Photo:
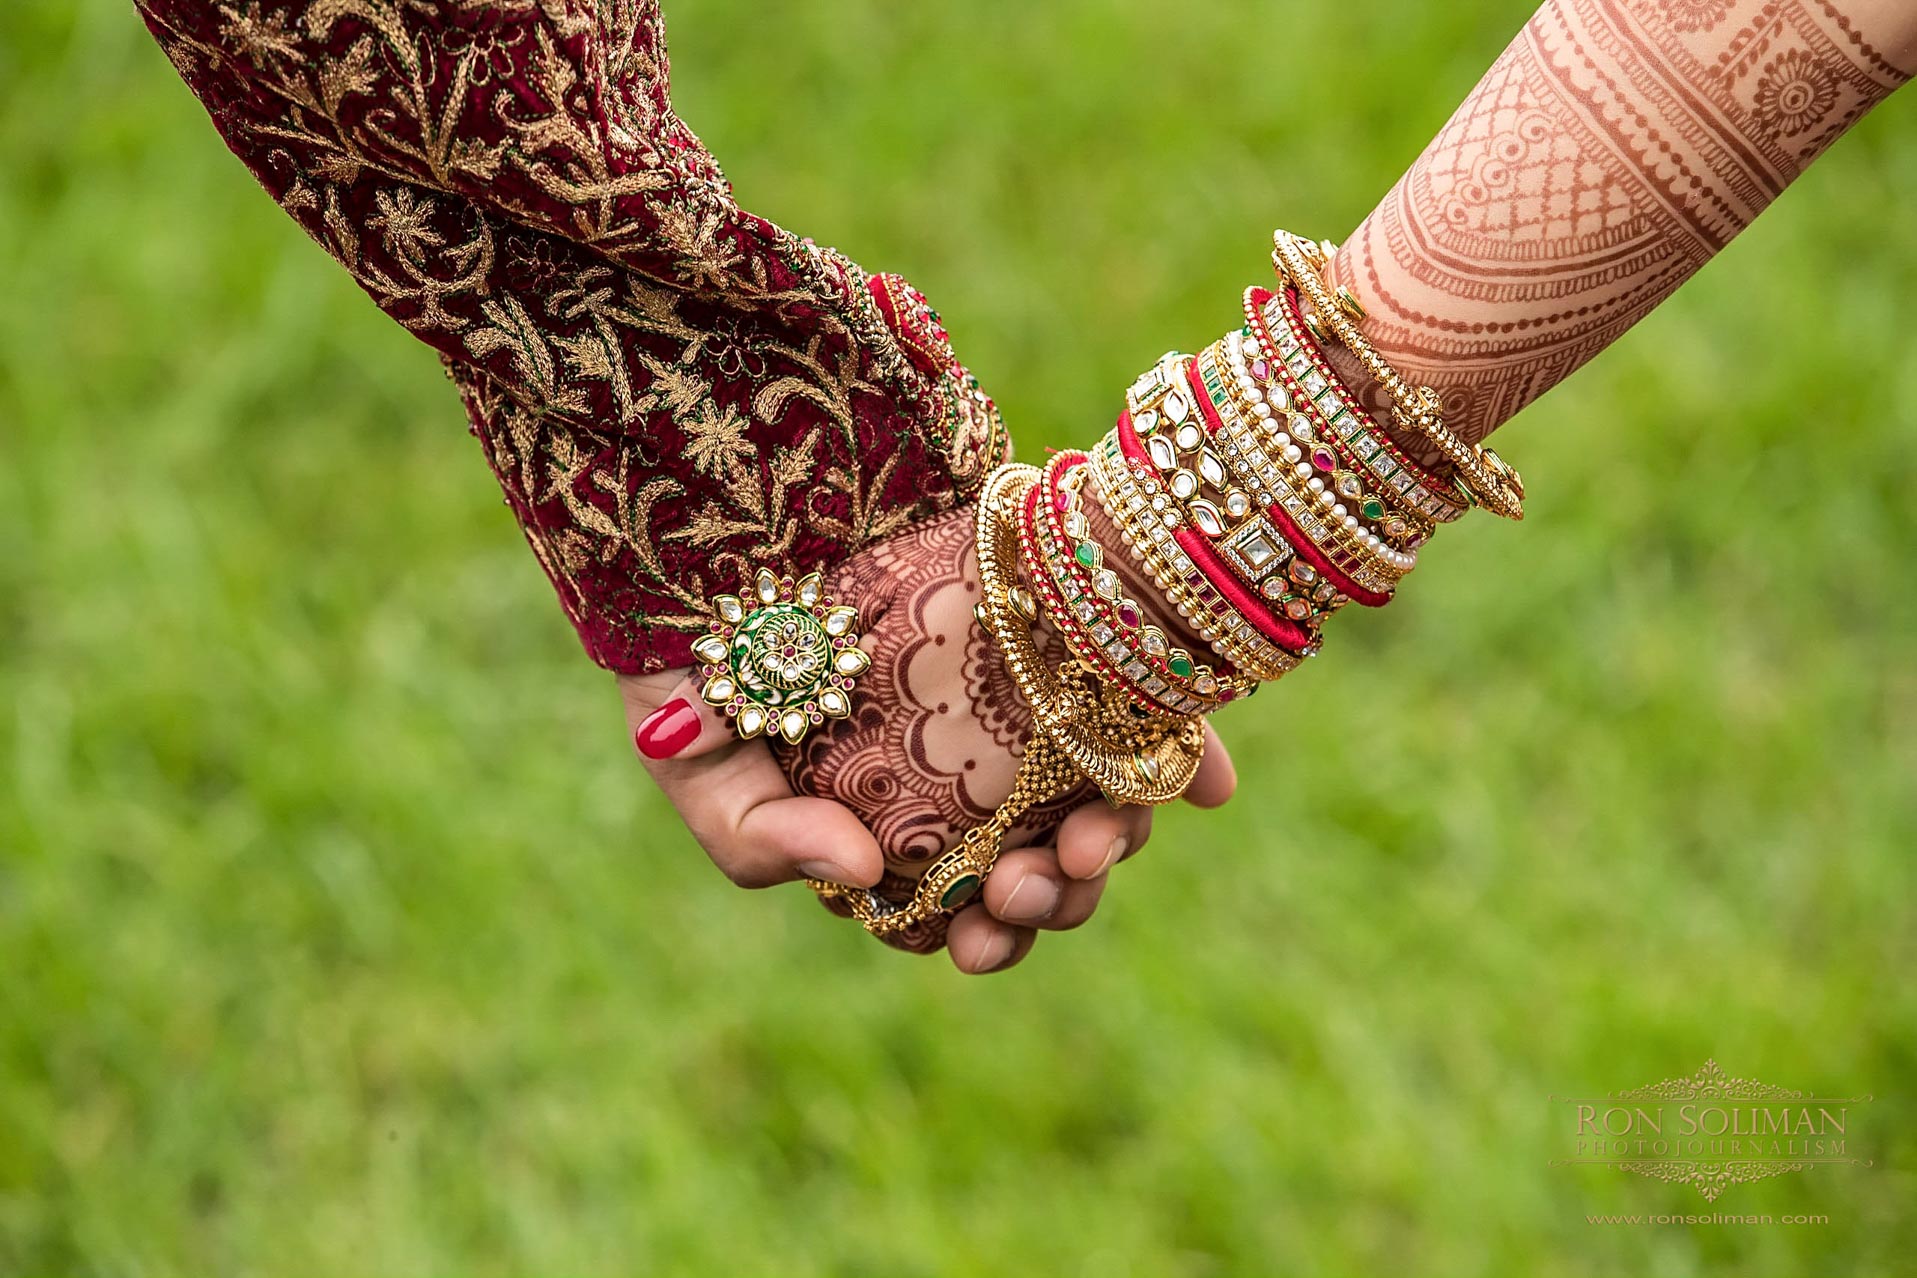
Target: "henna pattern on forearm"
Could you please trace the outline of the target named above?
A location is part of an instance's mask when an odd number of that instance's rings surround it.
[[[1398,368],[1442,390],[1449,421],[1470,439],[1481,439],[1619,337],[1726,245],[1835,139],[1907,78],[1831,0],[1551,0],[1536,13],[1422,155],[1335,256],[1331,274],[1366,302],[1366,333]],[[1346,361],[1340,368],[1356,386],[1366,380]]]
[[[1443,389],[1453,424],[1479,439],[1628,329],[1747,225],[1810,161],[1904,78],[1828,0],[1550,0],[1499,59],[1464,105],[1336,258],[1332,272],[1369,305],[1368,335],[1404,371]],[[844,802],[875,832],[889,864],[883,891],[906,895],[912,877],[1008,794],[1029,723],[1023,703],[969,616],[977,597],[969,511],[923,522],[858,555],[838,570],[830,588],[864,610],[875,656],[852,719],[778,754],[798,789]],[[1140,598],[1154,600],[1101,516],[1110,561]],[[945,928],[937,922],[890,939],[904,949],[937,949]],[[1077,796],[1033,817],[1040,832],[1080,800]],[[1169,632],[1197,644],[1172,615],[1163,616]]]

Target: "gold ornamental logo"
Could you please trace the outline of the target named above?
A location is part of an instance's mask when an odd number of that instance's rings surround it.
[[[1871,1160],[1856,1156],[1852,1123],[1855,1109],[1871,1102],[1872,1096],[1830,1097],[1729,1075],[1713,1060],[1707,1060],[1695,1074],[1611,1093],[1601,1098],[1551,1097],[1566,1108],[1573,1156],[1551,1159],[1551,1166],[1604,1165],[1697,1189],[1707,1201],[1715,1201],[1728,1185],[1753,1182],[1829,1164],[1872,1167]]]

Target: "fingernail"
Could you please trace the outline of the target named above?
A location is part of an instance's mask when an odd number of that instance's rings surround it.
[[[635,746],[644,757],[654,760],[670,758],[685,749],[698,737],[701,724],[697,710],[683,697],[668,702],[647,716],[635,731]]]
[[[1113,839],[1097,872],[1103,874],[1119,861],[1129,849],[1130,845],[1129,836],[1121,834]]]
[[[801,862],[797,867],[801,874],[808,878],[823,880],[844,886],[861,887],[868,885],[859,881],[858,877],[844,867],[828,860],[819,859]]]
[[[995,971],[1010,959],[1015,943],[1014,936],[1001,930],[982,946],[974,972],[979,975]]]
[[[1000,913],[1000,917],[1024,923],[1040,922],[1051,917],[1059,904],[1060,894],[1059,887],[1044,875],[1029,872],[1013,890]]]

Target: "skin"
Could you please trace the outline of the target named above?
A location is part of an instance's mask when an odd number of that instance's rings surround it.
[[[1357,293],[1367,307],[1366,336],[1403,375],[1442,390],[1448,423],[1470,440],[1481,440],[1624,333],[1699,270],[1847,129],[1917,69],[1917,8],[1904,0],[1558,0],[1540,8],[1413,165],[1334,256],[1329,275]],[[1347,383],[1371,389],[1355,362],[1337,350]]]
[[[1846,129],[1917,70],[1917,6],[1903,0],[1555,0],[1541,7],[1419,158],[1334,256],[1328,273],[1367,306],[1366,335],[1404,375],[1440,388],[1450,425],[1479,441],[1624,333],[1720,250]],[[825,857],[843,882],[875,883],[884,865],[907,874],[1010,791],[1011,745],[1030,727],[1017,696],[979,672],[989,653],[954,660],[976,636],[968,613],[977,588],[968,539],[935,519],[860,555],[839,574],[843,597],[880,602],[868,645],[877,715],[914,725],[912,732],[827,733],[781,762],[764,743],[739,744],[709,713],[696,742],[673,761],[646,764],[722,871],[745,887],[799,878],[801,862]],[[957,915],[946,939],[954,964],[967,973],[1005,970],[1029,952],[1038,931],[1076,928],[1093,914],[1111,867],[1146,842],[1151,814],[1092,803],[1072,807],[1055,832],[1005,856],[989,878],[982,901]],[[697,702],[695,681],[671,674],[620,680],[630,726],[676,696]],[[1208,807],[1229,798],[1236,777],[1215,736],[1189,801]],[[1332,352],[1348,382],[1382,415],[1383,398],[1345,354]],[[1121,548],[1115,527],[1093,506],[1094,536],[1112,552]],[[1154,595],[1128,570],[1130,592],[1153,611]],[[908,783],[874,787],[860,781],[889,773]],[[1180,634],[1176,617],[1158,608],[1160,623]],[[1423,440],[1403,438],[1406,448],[1430,457]]]
[[[651,712],[682,698],[700,711],[699,735],[672,759],[641,761],[720,870],[741,887],[766,887],[810,876],[866,887],[886,870],[909,878],[991,812],[1010,790],[1017,763],[1010,752],[1028,733],[1030,721],[970,618],[977,588],[969,509],[932,519],[867,550],[836,570],[827,585],[835,598],[859,599],[872,668],[861,678],[855,720],[815,734],[797,750],[738,740],[729,723],[698,701],[702,675],[682,671],[619,678],[629,727],[635,732]],[[942,940],[960,970],[977,973],[1009,968],[1029,951],[1039,930],[1068,931],[1091,918],[1111,866],[1143,847],[1151,832],[1150,808],[1115,808],[1082,794],[1043,810],[1010,839],[977,904],[959,913],[947,934],[909,938],[903,948],[932,949]],[[1235,788],[1235,773],[1221,742],[1208,735],[1205,765],[1186,798],[1203,808],[1222,804]],[[794,775],[815,797],[796,795]]]

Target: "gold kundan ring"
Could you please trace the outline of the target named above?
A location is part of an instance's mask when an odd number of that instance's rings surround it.
[[[850,716],[855,679],[870,667],[871,657],[858,647],[860,623],[856,607],[835,603],[825,595],[821,575],[816,572],[795,580],[760,568],[749,596],[721,594],[711,600],[715,618],[708,632],[691,645],[706,677],[702,699],[731,718],[741,739],[776,735],[793,744],[827,720]]]

